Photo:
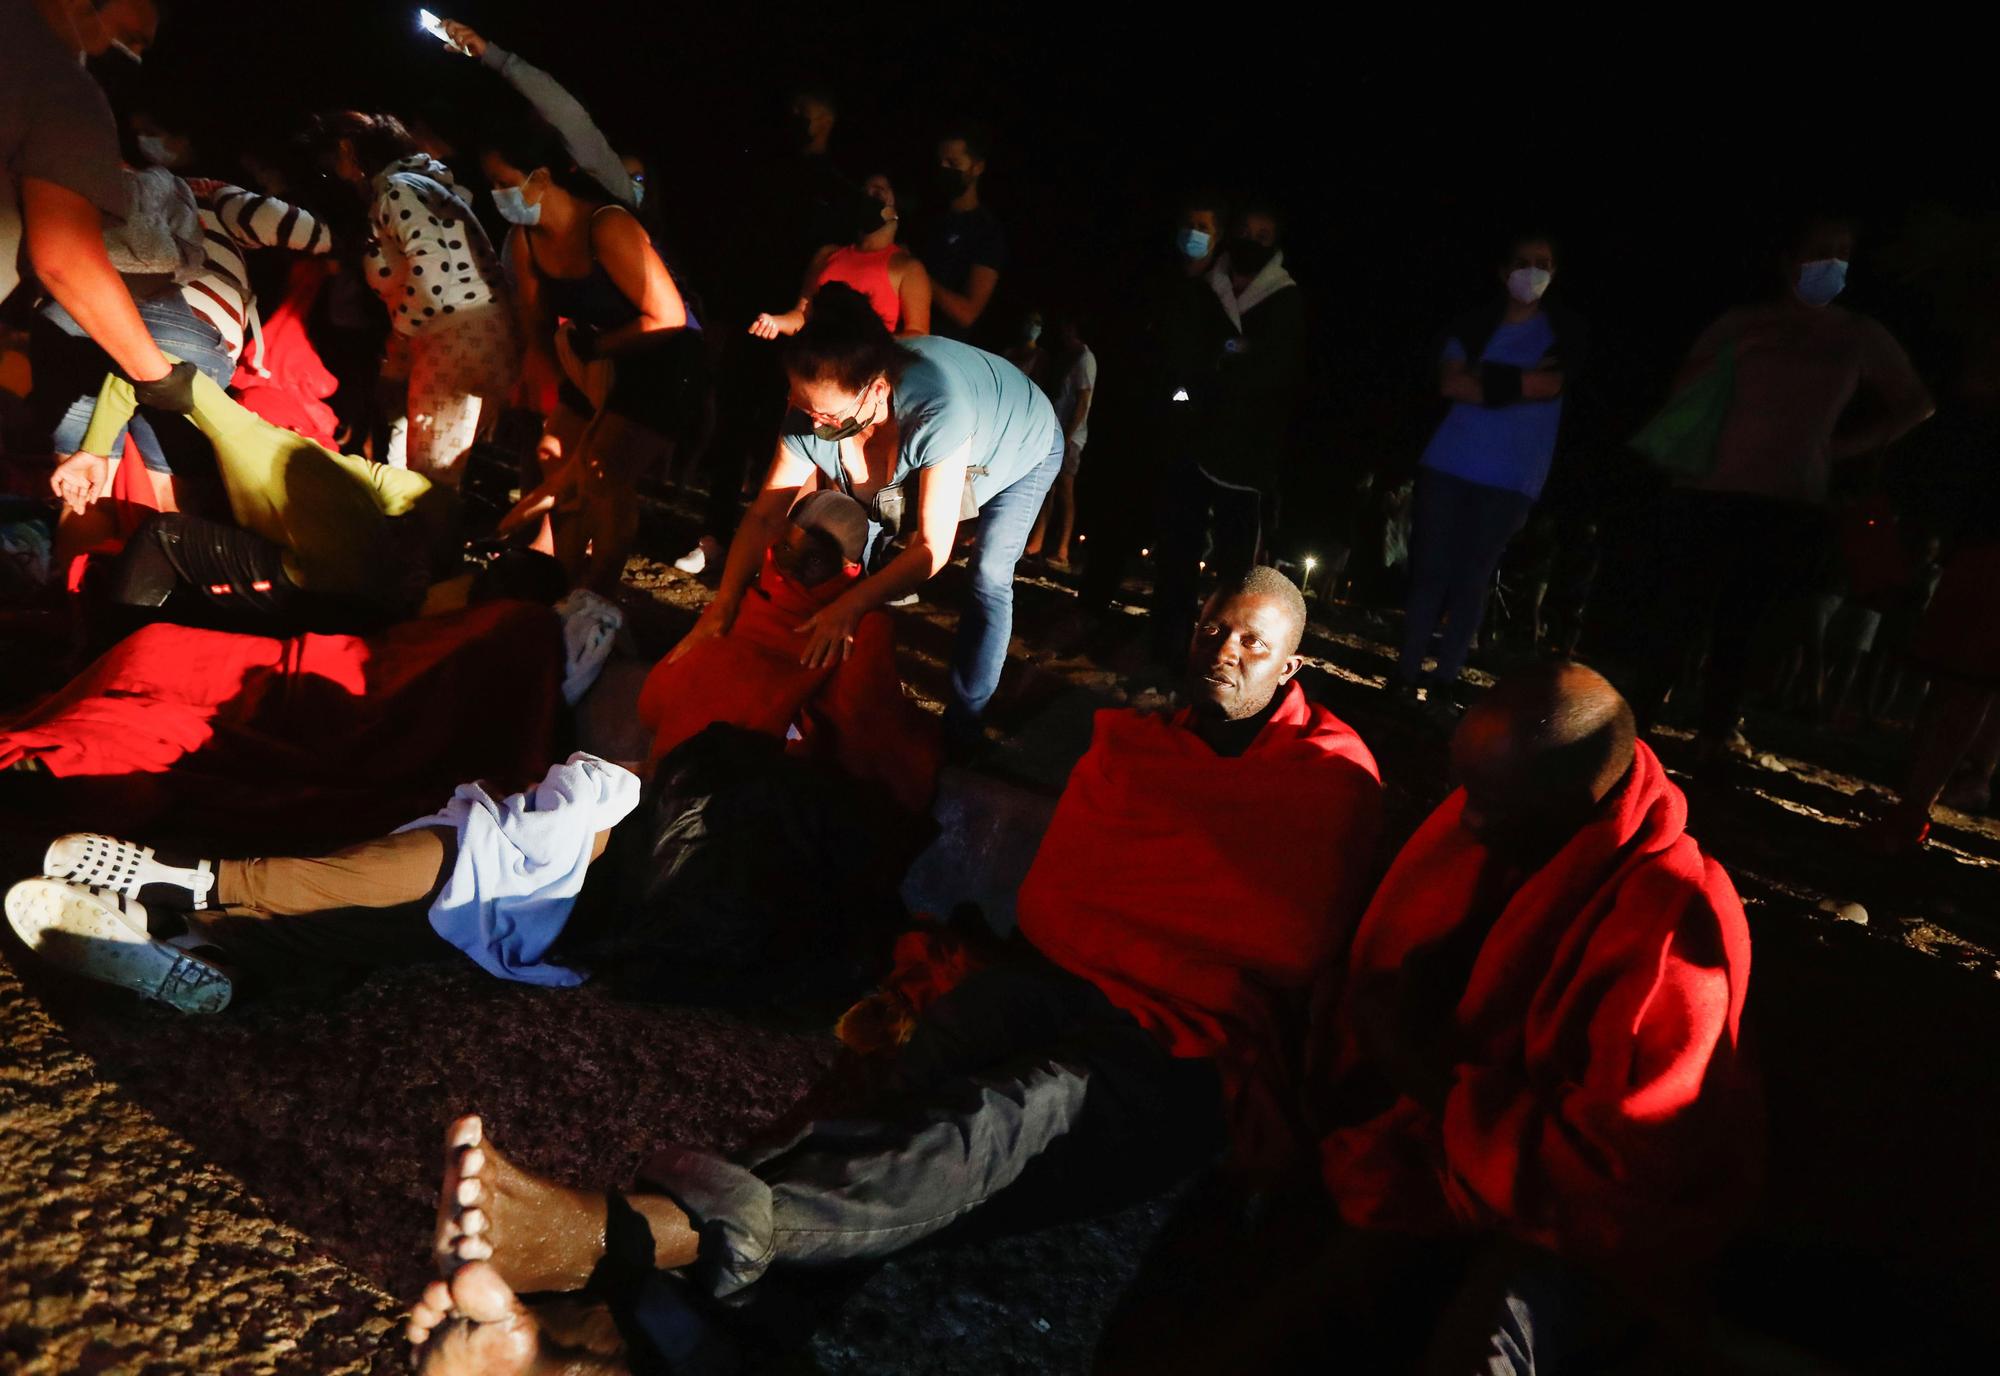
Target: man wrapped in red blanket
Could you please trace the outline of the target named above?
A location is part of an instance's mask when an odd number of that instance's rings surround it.
[[[807,1124],[732,1159],[668,1144],[641,1173],[648,1190],[625,1200],[649,1222],[657,1266],[680,1269],[719,1296],[745,1290],[772,1265],[821,1265],[887,1254],[916,1243],[1006,1193],[1012,1217],[1046,1218],[1051,1208],[1102,1211],[1216,1162],[1226,1142],[1225,1092],[1264,1110],[1252,1140],[1266,1160],[1285,1123],[1286,1017],[1347,929],[1378,825],[1379,785],[1374,761],[1356,736],[1292,684],[1306,612],[1297,586],[1261,567],[1211,597],[1188,653],[1188,710],[1167,721],[1108,711],[1057,812],[1020,902],[1027,943],[928,1001],[887,1069],[884,1097],[871,1106]],[[514,1288],[580,1288],[603,1256],[603,1195],[532,1187],[468,1118],[453,1127],[438,1250],[444,1264],[486,1260]]]
[[[1278,693],[1238,755],[1219,754],[1193,727],[1193,707],[1169,718],[1126,712],[1100,712],[1091,749],[1075,768],[1018,899],[1020,932],[1057,966],[1090,981],[1177,1057],[1215,1059],[1230,1106],[1233,1145],[1240,1164],[1275,1168],[1303,1141],[1295,1106],[1304,994],[1344,944],[1366,892],[1380,817],[1380,782],[1374,759],[1358,734],[1290,682]]]
[[[1327,1070],[1323,1178],[1346,1224],[1378,1234],[1502,1241],[1543,1276],[1537,1286],[1508,1286],[1500,1334],[1483,1334],[1520,1366],[1549,1339],[1546,1312],[1519,1323],[1550,1290],[1550,1272],[1664,1294],[1693,1260],[1716,1248],[1744,1212],[1761,1168],[1762,1110],[1738,1043],[1751,953],[1745,916],[1729,878],[1686,833],[1687,801],[1634,731],[1631,709],[1599,675],[1575,665],[1535,670],[1505,681],[1468,713],[1452,743],[1462,785],[1406,844],[1358,926],[1321,1050]]]
[[[801,663],[808,639],[800,627],[858,580],[868,518],[858,503],[843,493],[828,491],[810,494],[795,506],[787,532],[766,554],[764,567],[727,634],[685,641],[654,668],[640,693],[639,717],[652,732],[651,764],[713,723],[724,722],[783,738],[795,731],[798,751],[832,761],[854,779],[880,783],[909,811],[927,813],[935,787],[939,753],[935,723],[904,696],[894,657],[894,622],[883,612],[870,613],[859,622],[843,659],[815,667]]]

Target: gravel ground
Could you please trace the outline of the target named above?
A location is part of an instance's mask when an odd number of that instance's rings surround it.
[[[422,1282],[442,1124],[474,1108],[523,1165],[581,1185],[625,1182],[661,1136],[727,1149],[790,1109],[834,1060],[823,1025],[777,1026],[712,1012],[619,1002],[601,990],[545,991],[499,984],[454,964],[323,979],[312,991],[196,1023],[26,966],[7,936],[0,961],[0,1371],[356,1372],[402,1370],[393,1319]],[[2000,1297],[2000,1269],[1989,1243],[2000,1218],[2000,1079],[1986,1053],[2000,974],[2000,826],[1952,816],[1922,859],[1897,868],[1866,860],[1841,843],[1895,769],[1896,741],[1824,744],[1778,721],[1756,732],[1771,753],[1741,764],[1729,790],[1695,797],[1695,830],[1739,878],[1758,943],[1750,1014],[1771,1082],[1775,1168],[1770,1204],[1730,1273],[1733,1321],[1802,1348],[1828,1346],[1832,1305],[1843,1305],[1839,1361],[1848,1370],[1925,1370]],[[1157,1199],[1081,1223],[921,1250],[855,1281],[824,1305],[811,1340],[774,1368],[826,1372],[1082,1372],[1107,1317],[1174,1211]],[[1023,578],[1016,665],[995,711],[1004,732],[989,771],[1051,792],[1087,741],[1091,711],[1123,697],[1116,672],[1067,649],[1068,590],[1046,579]],[[1438,728],[1393,714],[1380,687],[1389,656],[1380,626],[1336,609],[1311,639],[1311,689],[1363,731],[1389,778],[1390,837],[1404,837],[1445,791],[1444,742]],[[706,598],[698,584],[642,558],[627,573],[638,659],[658,653]],[[929,601],[903,620],[911,695],[936,706],[951,618]],[[0,856],[16,866],[40,841],[26,827],[0,839]],[[956,574],[946,574],[939,600],[954,605]]]

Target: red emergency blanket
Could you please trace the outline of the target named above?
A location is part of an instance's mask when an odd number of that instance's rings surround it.
[[[300,259],[291,266],[286,299],[262,323],[261,342],[253,339],[230,384],[230,393],[245,407],[272,424],[291,430],[337,451],[337,415],[325,401],[338,390],[338,379],[326,368],[307,335],[307,321],[331,266],[322,260]]]
[[[1187,726],[1185,714],[1171,720],[1118,709],[1098,713],[1092,745],[1073,772],[1018,897],[1021,932],[1059,966],[1089,979],[1179,1056],[1216,1058],[1228,1096],[1236,1157],[1249,1170],[1276,1170],[1305,1149],[1296,1082],[1306,993],[1346,938],[1366,893],[1380,821],[1380,773],[1358,735],[1326,709],[1310,704],[1294,682],[1258,738],[1240,758],[1221,758]]]
[[[1417,1233],[1493,1228],[1571,1256],[1630,1259],[1710,1246],[1732,1225],[1761,1169],[1762,1121],[1759,1099],[1737,1046],[1750,960],[1748,925],[1730,879],[1685,832],[1687,802],[1643,742],[1630,774],[1589,825],[1512,891],[1480,897],[1483,874],[1494,858],[1459,825],[1464,793],[1448,798],[1402,850],[1355,933],[1342,1000],[1330,1024],[1335,1079],[1370,1073],[1354,1020],[1340,1017],[1374,981],[1392,979],[1473,923],[1486,926],[1467,983],[1438,1039],[1452,1075],[1441,1118],[1406,1096],[1367,1122],[1337,1127],[1322,1144],[1324,1178],[1344,1217],[1354,1225]]]
[[[502,601],[395,626],[371,637],[313,634],[280,639],[154,624],[119,642],[63,689],[0,725],[0,770],[32,762],[33,772],[0,774],[0,801],[23,826],[100,828],[145,839],[169,834],[232,847],[310,839],[351,840],[374,835],[433,811],[462,782],[485,779],[517,786],[540,775],[553,758],[564,654],[559,623],[547,607]]]
[[[655,762],[713,723],[723,722],[783,738],[795,727],[799,734],[794,750],[833,762],[852,778],[881,783],[909,811],[927,814],[935,788],[941,750],[935,723],[904,695],[894,656],[894,626],[887,613],[870,613],[858,624],[849,657],[839,665],[808,669],[798,661],[807,640],[796,628],[849,588],[858,571],[809,589],[781,571],[768,557],[729,634],[700,641],[678,660],[655,665],[641,691],[638,715],[653,734],[651,757]]]

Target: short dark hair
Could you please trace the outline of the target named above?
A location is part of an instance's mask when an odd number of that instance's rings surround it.
[[[1518,227],[1506,235],[1500,245],[1499,266],[1510,267],[1520,248],[1532,243],[1545,243],[1549,246],[1552,259],[1560,264],[1562,256],[1561,247],[1555,236],[1539,226],[1530,225]]]
[[[1219,223],[1226,224],[1229,218],[1230,205],[1227,197],[1217,188],[1204,186],[1191,189],[1181,197],[1177,206],[1177,213],[1184,214],[1200,210],[1212,211]]]
[[[832,115],[838,119],[840,112],[839,101],[831,88],[823,84],[803,83],[793,87],[789,101],[809,100],[823,106]]]
[[[1813,235],[1823,229],[1841,230],[1853,235],[1858,233],[1858,223],[1855,216],[1832,207],[1816,206],[1791,212],[1783,221],[1777,247],[1783,254],[1796,255]]]
[[[472,605],[494,600],[511,599],[552,605],[566,596],[570,589],[567,573],[561,561],[544,552],[523,548],[511,548],[503,551],[474,576],[467,601]]]
[[[572,195],[587,201],[602,203],[619,199],[614,189],[604,186],[593,176],[579,168],[561,137],[545,123],[536,119],[522,119],[488,132],[480,139],[479,148],[482,153],[492,154],[525,175],[544,168],[555,185]]]
[[[965,144],[968,157],[975,162],[984,162],[988,160],[992,145],[991,133],[984,125],[974,122],[962,121],[942,126],[935,141],[940,144],[956,140]]]
[[[1239,595],[1270,599],[1281,605],[1291,626],[1288,644],[1281,647],[1285,657],[1296,653],[1303,636],[1308,617],[1304,596],[1299,586],[1274,567],[1254,564],[1246,573],[1219,585],[1209,599],[1208,606]]]
[[[897,343],[865,295],[845,283],[829,282],[820,286],[809,307],[805,325],[783,343],[782,359],[788,372],[805,381],[831,380],[847,391],[859,392],[880,374],[895,383],[917,356]]]
[[[357,159],[372,173],[419,152],[416,142],[399,119],[392,115],[342,110],[323,112],[313,117],[306,133],[307,144],[317,155],[328,152],[343,139],[352,141]]]
[[[1254,215],[1271,219],[1277,231],[1277,238],[1282,241],[1287,227],[1285,214],[1273,201],[1262,197],[1252,197],[1245,200],[1237,209],[1232,219],[1233,224],[1241,224]]]

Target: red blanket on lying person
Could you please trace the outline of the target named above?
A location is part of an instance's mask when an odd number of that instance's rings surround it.
[[[1751,954],[1746,919],[1729,877],[1685,832],[1686,801],[1643,742],[1629,776],[1555,858],[1513,888],[1480,900],[1491,854],[1458,824],[1464,793],[1448,798],[1401,851],[1354,935],[1342,1009],[1372,982],[1394,979],[1473,923],[1483,932],[1465,989],[1439,1033],[1453,1076],[1440,1118],[1405,1096],[1370,1121],[1336,1130],[1322,1144],[1325,1181],[1349,1223],[1422,1234],[1461,1229],[1495,1229],[1573,1257],[1659,1260],[1680,1250],[1707,1251],[1735,1221],[1761,1169],[1762,1109],[1737,1044]],[[1369,1073],[1353,1021],[1335,1015],[1335,1077]]]
[[[640,695],[639,716],[653,734],[651,757],[654,763],[713,723],[723,722],[783,738],[795,726],[801,735],[793,749],[835,762],[851,778],[882,783],[905,809],[926,814],[935,789],[941,753],[935,723],[904,695],[894,656],[894,627],[887,613],[873,612],[860,620],[848,658],[839,665],[808,669],[799,662],[807,639],[796,628],[848,589],[860,571],[808,588],[780,570],[768,556],[729,634],[700,641],[678,660],[658,664],[650,673]]]
[[[1253,1170],[1276,1170],[1305,1148],[1296,1112],[1296,1048],[1302,1041],[1303,996],[1347,935],[1366,892],[1380,820],[1380,783],[1374,758],[1358,735],[1326,709],[1309,704],[1295,682],[1255,742],[1240,758],[1219,757],[1184,722],[1120,709],[1098,712],[1093,742],[1069,780],[1018,899],[1020,931],[1056,964],[1095,983],[1179,1056],[1217,1058],[1229,1101],[1238,1163]]]
[[[142,628],[112,648],[60,691],[0,727],[0,770],[32,761],[35,773],[0,774],[0,799],[39,826],[122,828],[149,839],[164,832],[234,845],[263,841],[350,840],[377,834],[432,811],[459,783],[479,779],[521,782],[539,775],[553,758],[563,654],[560,624],[545,606],[497,601],[452,614],[406,622],[371,637],[317,634],[278,639],[157,624]]]

